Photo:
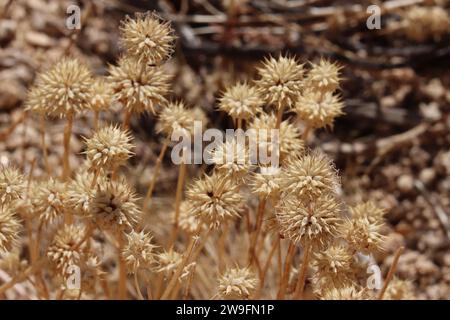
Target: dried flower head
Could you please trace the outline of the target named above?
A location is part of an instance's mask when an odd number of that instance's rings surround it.
[[[371,222],[365,217],[353,219],[349,218],[345,218],[339,229],[339,232],[342,238],[344,238],[352,249],[356,251],[360,251],[364,253],[370,253],[383,250],[383,244],[386,236],[381,235],[380,232],[382,225],[379,221]]]
[[[348,286],[343,288],[333,288],[324,291],[323,295],[319,298],[322,300],[368,300],[369,298],[367,292],[364,288],[360,288],[355,286]]]
[[[354,206],[350,206],[349,208],[352,218],[356,219],[361,218],[367,218],[370,222],[375,223],[382,223],[383,221],[384,215],[386,214],[386,210],[383,209],[376,206],[376,204],[372,201],[366,201],[368,202],[363,202],[358,204]]]
[[[91,166],[90,171],[97,171],[98,169],[113,170],[122,165],[124,165],[132,154],[131,150],[133,146],[131,143],[131,136],[128,131],[124,131],[117,126],[111,125],[98,129],[91,138],[85,139],[86,147],[86,152],[87,158]]]
[[[85,64],[76,59],[72,59],[64,58],[49,70],[38,75],[35,86],[31,91],[28,98],[27,109],[38,112],[49,116],[60,117],[65,117],[71,114],[75,114],[90,107],[90,102],[92,99],[93,79],[90,71]]]
[[[122,255],[127,265],[128,271],[131,273],[136,273],[140,268],[149,269],[155,260],[154,254],[155,256],[154,250],[156,246],[152,244],[152,236],[148,233],[143,232],[145,231],[137,232],[133,231],[127,235],[126,233],[127,242],[124,248],[123,247]]]
[[[36,185],[36,191],[34,196],[32,199],[34,207],[39,218],[42,223],[47,225],[52,224],[55,220],[60,218],[64,216],[64,212],[65,208],[64,203],[66,192],[65,185],[57,180],[49,177],[49,180],[41,182]]]
[[[280,175],[280,167],[260,167],[258,172],[252,173],[249,180],[249,185],[251,189],[251,192],[265,199],[269,198],[274,199],[278,198],[280,191],[280,183],[279,179]]]
[[[247,268],[241,268],[238,267],[227,270],[219,279],[219,283],[218,292],[220,297],[224,299],[249,299],[254,293],[258,287],[259,281],[255,274],[251,270]]]
[[[158,64],[170,57],[173,50],[173,44],[175,37],[169,22],[163,22],[161,18],[154,13],[147,13],[145,14],[139,13],[135,15],[135,20],[127,16],[121,25],[121,40],[127,50],[127,54],[133,57],[143,64]]]
[[[167,104],[166,96],[169,92],[171,76],[166,73],[161,67],[145,66],[140,65],[138,61],[130,58],[123,58],[119,60],[118,66],[110,66],[110,75],[108,78],[111,84],[114,94],[113,98],[117,101],[121,102],[125,109],[134,113],[141,113],[148,111],[155,114],[157,106]]]
[[[278,137],[275,134],[277,133],[276,128],[276,116],[272,114],[263,113],[255,118],[252,123],[248,126],[248,129],[253,131],[256,137],[256,141],[259,149],[258,154],[265,154],[260,152],[262,150],[270,157],[277,145],[275,139],[278,139],[278,150],[275,151],[279,156],[280,163],[290,155],[295,154],[301,154],[304,150],[304,143],[301,139],[299,130],[287,120],[281,122],[279,131],[278,132]]]
[[[444,35],[448,33],[450,29],[450,17],[446,9],[436,6],[427,7],[421,6],[412,6],[403,13],[403,20],[401,26],[408,38],[418,42],[422,42],[431,38],[438,40]]]
[[[89,211],[92,216],[93,222],[103,229],[114,231],[123,231],[134,226],[139,219],[141,212],[137,204],[138,199],[130,186],[126,182],[123,178],[116,181],[110,181],[105,183],[99,184],[93,195],[92,201],[90,203]]]
[[[6,252],[0,252],[0,270],[7,272],[9,276],[15,277],[21,275],[25,271],[28,266],[27,260],[22,259],[21,254],[21,247],[15,247],[12,251]]]
[[[67,184],[66,196],[64,200],[66,206],[71,212],[73,214],[86,217],[90,216],[89,207],[90,209],[90,202],[93,197],[94,192],[97,185],[106,183],[106,179],[104,175],[100,174],[96,182],[96,186],[92,187],[92,181],[94,181],[94,173],[90,173],[84,169],[77,172],[74,179]]]
[[[20,234],[22,228],[20,223],[18,219],[10,206],[6,205],[0,207],[0,253],[10,252],[19,244]]]
[[[328,242],[331,238],[337,234],[337,229],[341,220],[341,212],[340,203],[332,196],[328,194],[323,194],[312,201],[302,202],[296,195],[292,195],[282,198],[276,207],[276,217],[279,224],[280,232],[296,244],[305,244],[310,243],[314,245],[322,245]]]
[[[299,96],[296,104],[294,110],[297,114],[299,118],[306,122],[308,126],[314,128],[333,127],[334,119],[343,114],[343,104],[340,97],[330,92],[323,93],[316,91],[307,90],[303,94]]]
[[[93,90],[93,94],[91,99],[90,106],[93,110],[97,112],[104,111],[109,109],[111,105],[113,93],[112,89],[109,83],[104,80],[106,79],[100,78],[96,78],[92,86]]]
[[[263,101],[256,87],[251,86],[245,82],[243,83],[239,83],[227,89],[223,95],[220,99],[219,105],[219,109],[226,112],[234,119],[241,119],[248,120],[252,118],[257,114],[262,111]]]
[[[303,65],[298,63],[295,58],[285,57],[281,56],[277,59],[271,57],[265,60],[264,65],[260,68],[258,70],[260,78],[256,83],[260,90],[266,103],[276,106],[278,109],[293,106],[298,96],[302,89],[303,83],[304,70]]]
[[[198,216],[194,215],[191,206],[191,202],[186,200],[181,202],[179,216],[178,220],[178,224],[181,230],[185,231],[186,233],[195,235],[204,225]],[[173,212],[173,220],[175,223],[175,209]]]
[[[239,216],[244,204],[244,200],[239,191],[239,186],[235,181],[228,176],[221,175],[216,173],[210,176],[206,175],[201,179],[196,180],[188,189],[186,193],[187,197],[191,204],[191,208],[190,213],[198,217],[207,225],[212,228],[217,228],[224,222],[228,220]]]
[[[203,128],[206,124],[206,117],[202,113],[201,109],[187,109],[182,101],[177,102],[172,102],[162,109],[159,115],[159,120],[157,124],[157,131],[162,132],[165,136],[170,138],[174,132],[181,135],[192,136],[194,133],[194,124],[196,120],[202,125],[199,127]]]
[[[283,192],[295,194],[297,196],[304,199],[313,199],[325,193],[336,193],[339,185],[339,178],[332,162],[325,154],[317,149],[301,157],[291,157],[282,171],[280,180],[282,186]]]
[[[412,283],[409,281],[402,280],[396,277],[394,277],[389,284],[387,289],[383,297],[383,299],[390,300],[415,300],[414,289]]]
[[[215,165],[215,168],[225,174],[229,174],[235,178],[241,178],[247,174],[251,168],[251,165],[249,157],[249,152],[247,149],[245,139],[240,139],[236,137],[226,138],[225,142],[218,142],[209,154],[211,163]]]
[[[336,64],[329,61],[325,59],[321,59],[318,64],[312,63],[312,67],[307,76],[306,81],[314,90],[318,90],[323,93],[328,92],[332,92],[336,90],[339,85],[340,79],[340,75],[339,75],[341,67]]]
[[[157,258],[158,265],[156,269],[157,272],[161,272],[168,276],[172,273],[176,271],[177,266],[182,262],[182,255],[174,250],[170,249],[169,251],[164,251],[156,255],[156,260]]]
[[[312,265],[315,271],[313,278],[314,286],[316,292],[322,292],[331,288],[341,288],[352,284],[353,282],[351,278],[352,272],[351,268],[352,266],[353,257],[346,246],[340,244],[336,244],[330,246],[327,248],[314,254]]]
[[[82,243],[85,233],[85,227],[78,225],[64,225],[62,229],[58,230],[47,252],[47,256],[59,275],[65,277],[70,275],[72,270],[68,269],[75,266],[80,266],[82,262],[85,258],[86,242]]]
[[[17,169],[10,167],[0,167],[0,205],[3,206],[10,203],[15,200],[21,198],[21,197],[25,190],[25,179]]]

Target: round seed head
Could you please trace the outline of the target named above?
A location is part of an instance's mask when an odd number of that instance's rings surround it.
[[[366,218],[372,223],[382,223],[386,212],[385,210],[378,207],[376,205],[373,201],[369,201],[361,203],[360,203],[354,206],[350,206],[349,208],[352,218],[356,219],[361,218]]]
[[[239,193],[239,185],[232,179],[228,176],[219,175],[217,172],[210,176],[206,175],[201,179],[196,180],[188,189],[186,193],[187,197],[191,204],[190,214],[197,216],[207,225],[212,228],[217,228],[225,221],[238,217],[243,208],[244,203],[244,199]]]
[[[5,253],[11,251],[19,245],[20,234],[22,227],[12,208],[7,205],[3,206],[0,206],[0,253]]]
[[[62,229],[58,230],[47,252],[47,256],[53,266],[58,274],[64,277],[70,276],[71,271],[69,268],[75,266],[80,267],[85,258],[86,242],[82,243],[85,233],[85,227],[78,225],[64,225]]]
[[[321,295],[320,299],[323,300],[369,300],[369,297],[365,289],[356,287],[354,286],[346,286],[348,287],[340,288],[333,288],[324,291],[323,295]]]
[[[35,194],[32,199],[34,208],[39,217],[39,220],[45,225],[52,224],[55,220],[60,218],[64,216],[64,212],[65,208],[64,203],[66,195],[66,190],[64,184],[50,177],[49,180],[41,182],[36,185],[36,190]]]
[[[54,117],[65,117],[71,114],[75,114],[90,107],[90,103],[92,99],[93,79],[90,71],[86,65],[75,59],[64,58],[49,70],[38,75],[34,88],[32,88],[27,101],[27,109]]]
[[[252,173],[249,180],[249,184],[252,193],[257,195],[262,198],[267,199],[267,198],[276,199],[279,197],[280,189],[280,179],[279,181],[280,173],[280,169],[273,167],[260,167],[260,171],[257,173]]]
[[[312,67],[307,76],[306,81],[314,90],[318,90],[323,93],[328,92],[333,92],[338,88],[340,80],[340,70],[342,67],[325,59],[321,59],[318,64],[312,63]]]
[[[117,101],[121,102],[124,108],[133,113],[141,113],[148,111],[155,114],[158,105],[166,105],[167,101],[165,97],[169,93],[171,75],[169,75],[159,67],[148,66],[139,64],[137,60],[129,58],[123,58],[119,60],[118,66],[110,66],[110,76],[107,78],[111,85],[114,94],[113,98]]]
[[[262,110],[263,101],[256,87],[251,86],[246,83],[239,83],[229,88],[228,88],[220,99],[219,104],[219,109],[223,111],[228,113],[233,119],[241,119],[248,120],[252,118]]]
[[[402,280],[396,277],[394,277],[389,284],[389,285],[383,297],[383,299],[390,300],[415,300],[414,289],[412,283],[409,281]]]
[[[191,202],[185,200],[181,202],[179,215],[178,222],[179,228],[189,234],[195,235],[204,226],[202,222],[198,216],[194,215],[191,206]],[[173,222],[175,222],[175,209],[173,215]]]
[[[342,110],[344,106],[339,96],[335,95],[330,92],[320,93],[322,92],[307,90],[298,99],[294,110],[297,114],[299,118],[306,122],[310,127],[314,128],[333,127],[334,119],[343,114]]]
[[[122,252],[122,255],[127,265],[129,273],[136,273],[140,268],[149,269],[155,260],[154,253],[155,246],[151,243],[153,237],[148,233],[143,232],[145,231],[138,232],[133,231],[127,235],[126,233],[127,242]]]
[[[168,251],[164,251],[156,255],[158,265],[156,269],[156,272],[161,272],[165,274],[167,276],[171,274],[176,271],[177,268],[182,261],[182,255],[179,253],[171,249]]]
[[[300,137],[300,133],[297,128],[286,120],[281,122],[279,132],[278,130],[278,150],[274,149],[277,145],[273,140],[272,137],[276,138],[276,126],[277,119],[274,114],[263,113],[255,118],[252,123],[248,127],[248,129],[253,131],[259,149],[258,154],[261,154],[261,150],[265,150],[268,157],[272,156],[272,152],[275,152],[279,154],[280,163],[290,155],[295,154],[301,154],[304,150],[304,143]]]
[[[127,16],[121,23],[121,41],[127,50],[127,54],[131,56],[143,64],[158,64],[170,57],[173,50],[173,44],[175,37],[169,22],[163,22],[161,18],[154,13],[145,13],[147,14],[137,13],[134,19]]]
[[[266,59],[262,67],[258,69],[258,71],[260,78],[256,83],[262,94],[264,101],[268,104],[275,105],[278,109],[293,106],[298,97],[298,96],[302,89],[303,83],[304,70],[303,65],[298,63],[295,58],[285,57],[281,56],[277,59],[271,57]]]
[[[337,229],[341,220],[341,212],[340,203],[332,196],[328,194],[323,194],[311,201],[302,202],[294,195],[292,195],[282,198],[276,208],[276,217],[279,224],[280,232],[296,244],[305,244],[310,243],[317,247],[325,244],[333,237],[337,234]]]
[[[25,179],[17,169],[10,167],[0,167],[0,205],[3,206],[10,203],[15,200],[20,199],[25,190]]]
[[[383,250],[383,244],[386,236],[381,235],[380,232],[382,225],[379,221],[371,222],[365,217],[353,219],[345,218],[343,222],[339,229],[339,232],[342,238],[344,238],[352,249],[367,254],[374,252]]]
[[[301,157],[291,157],[282,171],[281,177],[280,179],[283,191],[287,194],[291,193],[303,199],[313,199],[325,193],[336,193],[339,185],[339,179],[336,170],[333,165],[331,160],[322,152],[318,150],[314,150],[314,151]]]
[[[104,111],[109,109],[111,105],[113,93],[112,89],[109,83],[104,80],[106,79],[101,78],[97,78],[93,83],[93,94],[91,100],[90,106],[93,110],[97,112]]]
[[[224,299],[249,299],[255,292],[258,286],[259,281],[255,274],[251,270],[247,268],[240,268],[236,267],[228,270],[219,278],[219,283],[218,292],[220,297]]]
[[[232,139],[228,139],[224,142],[219,142],[211,151],[209,155],[211,163],[214,164],[216,169],[220,171],[224,174],[229,174],[235,178],[241,178],[247,174],[251,168],[251,165],[249,157],[249,152],[246,147],[245,140],[241,140],[237,138],[233,137]]]
[[[105,230],[118,231],[124,231],[127,229],[132,229],[139,219],[141,214],[141,212],[137,204],[137,198],[131,187],[122,179],[117,180],[119,181],[110,181],[105,183],[99,184],[93,195],[89,210],[92,216],[93,222],[101,228]]]
[[[419,42],[422,42],[431,38],[437,40],[449,32],[450,26],[450,17],[446,9],[436,6],[427,7],[419,6],[412,6],[401,15],[403,15],[402,28],[409,39]]]
[[[91,139],[85,139],[86,145],[86,151],[87,159],[91,166],[90,171],[96,171],[100,169],[110,170],[111,171],[120,166],[125,164],[132,154],[133,145],[131,143],[131,136],[128,131],[124,131],[117,126],[111,126],[104,127],[95,132]]]
[[[202,129],[206,124],[206,118],[201,110],[197,108],[193,109],[187,109],[184,104],[181,100],[180,102],[173,102],[169,103],[166,107],[162,109],[159,115],[159,120],[157,124],[157,131],[163,133],[166,137],[170,138],[174,132],[176,132],[188,136],[194,136],[194,125],[195,121],[200,122]]]

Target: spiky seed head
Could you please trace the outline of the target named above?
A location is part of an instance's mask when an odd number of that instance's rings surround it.
[[[47,252],[47,256],[54,268],[56,272],[64,278],[70,275],[71,273],[69,268],[75,266],[80,267],[85,258],[86,242],[81,243],[85,235],[85,228],[80,225],[73,225],[64,225],[62,229],[58,230]]]
[[[119,180],[106,182],[98,185],[93,195],[89,210],[92,216],[93,222],[103,229],[106,230],[122,232],[132,228],[138,221],[141,215],[141,212],[137,203],[138,199],[130,186],[126,182],[124,179],[117,179]]]
[[[174,272],[175,272],[177,268],[182,261],[182,255],[172,249],[168,250],[170,251],[164,251],[156,255],[156,257],[158,265],[156,269],[156,272],[160,272],[165,274],[166,276],[170,275]]]
[[[194,127],[195,121],[199,122],[202,128],[206,126],[206,118],[201,110],[197,108],[191,109],[186,108],[185,104],[181,101],[177,102],[171,102],[165,107],[161,111],[159,115],[159,120],[157,124],[157,131],[162,133],[169,138],[175,133],[187,136],[194,136]]]
[[[299,64],[295,58],[281,56],[277,59],[270,57],[266,59],[262,67],[258,69],[258,71],[260,78],[256,83],[262,94],[264,101],[268,104],[273,105],[279,109],[281,108],[293,106],[303,86],[304,69],[302,64]]]
[[[341,205],[334,197],[329,194],[323,194],[313,200],[309,200],[302,202],[297,196],[292,194],[286,197],[282,198],[276,207],[276,217],[279,224],[280,232],[296,244],[300,244],[304,245],[310,243],[314,246],[321,246],[327,243],[332,237],[336,236],[338,227],[341,221]]]
[[[90,217],[89,207],[90,209],[90,201],[92,200],[95,189],[99,184],[104,184],[106,181],[105,175],[101,174],[100,173],[97,179],[96,184],[93,188],[92,185],[92,181],[94,181],[94,173],[89,173],[87,170],[83,169],[77,172],[74,179],[67,184],[67,188],[65,200],[65,205],[73,214],[85,217]]]
[[[155,256],[154,250],[156,246],[152,244],[152,236],[144,231],[138,232],[133,231],[126,235],[127,242],[122,252],[122,256],[125,261],[127,265],[128,271],[131,273],[136,273],[140,269],[150,269],[155,260]]]
[[[4,253],[9,252],[18,246],[20,237],[20,233],[22,229],[21,224],[14,212],[12,208],[8,205],[3,205],[5,206],[0,206],[0,253]]]
[[[91,138],[85,139],[87,160],[88,160],[91,166],[90,171],[94,172],[100,169],[108,170],[111,171],[125,164],[127,160],[131,157],[133,145],[131,143],[131,136],[129,132],[123,130],[117,126],[110,125],[99,129]]]
[[[121,32],[121,41],[127,50],[127,54],[137,60],[142,64],[159,64],[168,58],[169,58],[173,50],[173,43],[175,39],[174,33],[169,22],[164,22],[159,16],[154,13],[137,13],[134,19],[128,16],[122,21],[120,30]]]
[[[401,26],[404,32],[408,38],[417,42],[422,42],[431,38],[432,39],[438,40],[450,31],[450,16],[447,10],[438,6],[432,6],[428,7],[420,6],[413,6],[402,13],[403,19]]]
[[[143,66],[135,59],[123,57],[119,61],[118,66],[109,66],[110,74],[108,78],[114,93],[113,98],[122,104],[125,109],[133,113],[139,114],[147,111],[155,115],[157,106],[166,105],[167,101],[165,97],[169,93],[171,76],[160,67],[147,66]]]
[[[250,187],[253,194],[255,194],[264,199],[276,199],[279,197],[280,189],[280,182],[279,178],[281,169],[278,167],[260,167],[259,172],[255,172],[251,174],[248,183]]]
[[[186,193],[187,197],[191,204],[190,214],[197,216],[210,228],[217,228],[223,223],[234,218],[239,217],[244,205],[244,198],[240,195],[238,183],[227,175],[225,176],[218,173],[214,173],[210,176],[206,175],[202,178],[195,181],[190,185]]]
[[[192,210],[190,201],[185,200],[180,203],[180,210],[178,219],[178,224],[181,230],[182,230],[189,234],[195,235],[204,226],[202,222],[198,216],[194,215]],[[173,220],[175,223],[175,209],[173,212]]]
[[[75,114],[89,108],[93,92],[93,79],[89,68],[83,63],[76,59],[64,58],[45,73],[38,74],[36,82],[29,95],[27,103],[27,109],[49,116],[56,117],[66,117],[71,114]]]
[[[366,254],[384,250],[383,249],[385,238],[380,232],[382,225],[379,221],[371,222],[365,216],[360,218],[345,218],[342,224],[339,228],[339,232],[342,238],[344,238],[352,249]]]
[[[49,178],[47,181],[43,181],[39,182],[36,186],[36,191],[34,197],[32,198],[33,204],[40,221],[45,225],[51,224],[58,219],[62,218],[64,216],[65,208],[64,204],[66,195],[66,189],[64,184],[53,178]]]
[[[252,86],[245,82],[239,83],[227,89],[223,95],[220,99],[219,104],[219,109],[223,111],[228,113],[233,119],[238,119],[249,120],[262,111],[263,100],[262,99],[259,92],[256,87]]]
[[[224,299],[249,299],[255,292],[258,286],[259,281],[255,274],[248,268],[241,268],[237,267],[227,270],[219,279],[219,283],[218,292],[220,297]]]
[[[280,179],[283,191],[286,194],[291,193],[303,199],[313,199],[325,193],[336,193],[339,186],[339,179],[335,168],[331,160],[322,152],[317,149],[308,154],[298,157],[291,157],[286,163],[286,165],[282,172]]]
[[[321,300],[368,300],[369,296],[366,290],[362,288],[355,286],[349,286],[341,288],[332,288],[328,290],[324,290],[324,293],[320,297]]]
[[[389,284],[385,293],[382,299],[391,300],[415,300],[414,290],[413,286],[411,282],[406,280],[402,280],[396,277],[394,277]]]
[[[277,120],[275,115],[273,114],[262,113],[251,122],[248,127],[250,134],[254,134],[258,148],[258,155],[266,153],[269,158],[272,154],[272,151],[278,153],[280,162],[281,164],[289,155],[296,154],[301,154],[304,150],[304,143],[301,139],[299,130],[287,120],[281,122],[278,133],[276,130],[276,124]],[[272,141],[276,139],[279,141]]]
[[[386,215],[386,210],[383,209],[378,207],[373,201],[367,201],[354,205],[356,206],[350,206],[349,209],[350,212],[352,217],[356,219],[365,217],[372,223],[382,223],[384,218],[385,213]]]
[[[340,71],[342,67],[325,59],[321,59],[318,64],[312,63],[312,67],[307,76],[306,81],[307,84],[312,87],[312,90],[317,90],[323,93],[330,92],[334,92],[338,88],[340,80]]]
[[[294,109],[299,118],[306,122],[308,126],[314,128],[333,127],[334,121],[335,118],[343,114],[343,103],[340,97],[330,92],[322,93],[318,91],[307,90],[301,95],[299,97]]]
[[[21,198],[25,190],[25,180],[22,174],[16,169],[8,166],[6,167],[0,166],[0,205],[3,206],[7,204],[11,204],[11,202],[20,198]]]
[[[113,93],[111,86],[104,78],[96,78],[94,81],[92,86],[93,92],[90,104],[91,109],[97,112],[108,110],[111,106]]]
[[[249,153],[246,144],[245,139],[240,139],[235,137],[225,139],[225,142],[219,141],[209,154],[211,163],[215,165],[215,168],[225,174],[229,174],[233,177],[238,179],[244,177],[248,173],[252,166],[250,162]]]
[[[312,262],[312,266],[314,270],[313,280],[315,292],[320,293],[331,288],[341,288],[353,284],[351,269],[353,260],[354,260],[352,255],[349,251],[347,247],[342,244],[333,244],[325,249],[314,254]]]

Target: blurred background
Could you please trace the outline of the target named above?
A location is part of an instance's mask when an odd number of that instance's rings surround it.
[[[267,55],[293,54],[301,61],[316,61],[325,56],[343,66],[342,96],[345,102],[345,115],[337,119],[333,130],[318,130],[308,144],[322,149],[334,159],[342,177],[343,193],[349,202],[371,199],[388,210],[385,234],[389,235],[384,270],[391,264],[394,250],[403,243],[407,249],[400,259],[397,275],[413,281],[418,299],[450,299],[450,229],[448,219],[450,211],[450,51],[450,0],[339,1],[301,0],[156,0],[142,1],[94,0],[88,1],[0,0],[0,163],[23,163],[26,172],[40,147],[38,123],[24,114],[23,102],[37,72],[44,70],[68,52],[88,62],[97,75],[106,75],[108,64],[114,64],[122,51],[118,39],[120,20],[137,12],[155,10],[164,18],[171,21],[178,38],[176,51],[166,67],[175,75],[173,99],[183,98],[189,105],[200,106],[209,116],[211,124],[222,128],[232,127],[231,121],[215,110],[218,97],[225,87],[239,80],[255,78],[255,69]],[[133,119],[132,130],[139,139],[133,166],[128,170],[144,191],[160,147],[159,138],[154,132],[154,118],[149,115]],[[155,192],[162,205],[175,184],[177,171],[172,168],[168,154],[160,182]],[[63,123],[53,119],[49,126],[51,143],[50,161],[60,162]],[[78,138],[71,141],[75,152],[82,150],[82,137],[90,132],[91,115],[87,114],[76,121],[74,131]],[[71,30],[66,27],[67,9],[73,3],[81,9],[81,30]],[[191,177],[199,168],[191,167]]]

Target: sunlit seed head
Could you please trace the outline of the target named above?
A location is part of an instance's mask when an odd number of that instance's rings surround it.
[[[372,223],[382,223],[387,210],[380,208],[372,201],[363,202],[349,207],[349,212],[350,210],[351,216],[355,219],[362,218],[366,218]]]
[[[240,119],[249,120],[262,111],[263,101],[257,88],[250,85],[246,83],[239,83],[227,89],[222,96],[219,101],[219,109],[223,111],[228,113],[233,119]]]
[[[226,270],[224,274],[219,278],[219,282],[218,293],[221,298],[226,299],[250,299],[254,293],[255,293],[259,283],[259,280],[255,274],[248,268],[241,268],[237,267]]]
[[[34,207],[38,216],[40,221],[45,225],[51,224],[57,220],[60,220],[64,216],[65,210],[66,186],[62,183],[55,179],[49,178],[48,180],[40,182],[36,184],[36,191],[32,199]]]
[[[113,93],[112,89],[109,83],[105,79],[101,78],[96,78],[93,83],[93,93],[91,98],[90,105],[91,109],[97,112],[104,111],[108,110],[111,106]]]
[[[127,50],[127,54],[131,56],[143,64],[159,64],[168,58],[172,54],[175,37],[169,22],[165,22],[158,16],[154,13],[137,13],[134,18],[127,17],[122,21],[120,30],[121,32],[121,40],[124,46]]]
[[[184,136],[194,136],[194,127],[196,120],[199,124],[201,129],[206,126],[207,119],[202,110],[198,108],[191,109],[186,107],[182,101],[170,103],[162,109],[158,116],[157,131],[162,133],[169,138],[175,133]]]
[[[11,251],[19,245],[20,233],[22,229],[21,223],[12,208],[7,205],[3,205],[5,206],[0,206],[0,253],[5,253]]]
[[[48,116],[57,117],[66,117],[80,112],[89,108],[93,93],[93,85],[94,81],[90,71],[85,64],[76,59],[64,58],[48,71],[38,74],[34,87],[30,91],[26,104],[28,109]]]
[[[114,93],[113,98],[122,104],[124,108],[130,112],[140,114],[138,113],[149,112],[155,114],[156,110],[167,104],[166,96],[169,94],[171,76],[160,67],[154,66],[143,66],[135,59],[125,57],[120,59],[117,66],[110,66],[109,70],[111,74],[107,77]]]
[[[324,292],[320,297],[321,300],[369,300],[370,297],[367,291],[363,288],[355,286],[348,286],[341,288],[333,288],[324,291]]]
[[[310,86],[312,90],[317,90],[323,93],[330,92],[330,93],[334,91],[338,88],[340,80],[340,71],[342,67],[325,59],[321,59],[318,64],[312,63],[311,65],[311,69],[308,73],[306,80],[306,83]]]
[[[235,178],[242,178],[249,172],[252,166],[250,159],[249,151],[247,147],[244,139],[241,140],[235,137],[228,139],[224,142],[219,142],[209,154],[211,163],[215,165],[215,168],[225,174],[229,174]]]
[[[152,244],[152,236],[148,233],[143,232],[145,231],[137,232],[133,231],[126,235],[126,244],[122,251],[122,255],[127,265],[128,271],[131,273],[136,273],[140,269],[150,269],[155,260],[154,254],[155,256],[154,250],[156,246]]]
[[[368,254],[373,252],[382,251],[385,239],[385,237],[380,233],[382,225],[379,221],[371,222],[365,217],[360,218],[345,218],[339,229],[340,236],[346,240],[349,245],[353,250]]]
[[[19,199],[22,197],[25,191],[25,179],[21,173],[16,169],[12,167],[6,166],[8,167],[0,167],[0,205],[3,206],[7,204],[11,204],[12,201]]]

